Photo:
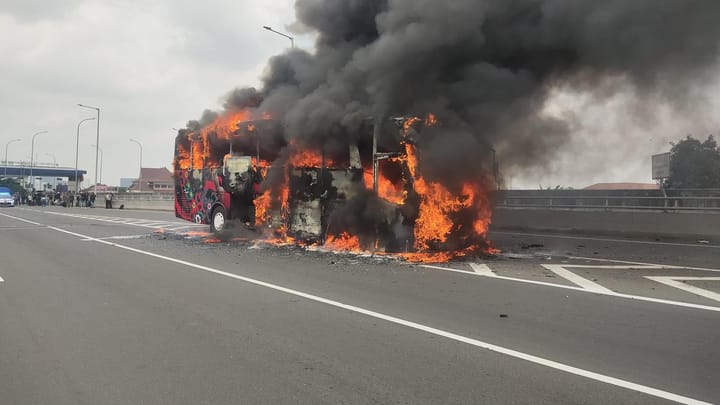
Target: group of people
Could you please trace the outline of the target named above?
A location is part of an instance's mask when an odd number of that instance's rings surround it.
[[[18,192],[13,194],[15,205],[46,206],[51,205],[69,207],[94,208],[97,196],[94,192],[83,191],[78,193],[71,191],[66,192],[44,191],[32,191],[24,195]],[[113,209],[112,203],[115,196],[111,191],[104,195],[106,209]]]

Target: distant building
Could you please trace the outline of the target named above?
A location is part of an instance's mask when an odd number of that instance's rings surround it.
[[[167,168],[163,167],[161,168],[141,168],[139,178],[133,181],[128,190],[130,192],[142,192],[165,193],[174,193],[174,181],[171,173]]]
[[[583,188],[583,190],[659,190],[659,185],[652,183],[624,183],[597,183],[587,187]]]

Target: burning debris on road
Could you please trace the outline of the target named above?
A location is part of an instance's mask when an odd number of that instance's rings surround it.
[[[486,235],[491,219],[490,195],[497,184],[496,150],[506,166],[531,167],[541,162],[570,135],[571,123],[543,115],[543,108],[552,90],[562,86],[593,87],[618,79],[642,93],[658,95],[670,90],[679,98],[717,62],[720,3],[700,0],[681,2],[668,0],[623,2],[507,0],[463,0],[452,2],[396,0],[296,0],[297,25],[318,33],[314,54],[296,48],[270,59],[261,89],[245,88],[230,92],[222,113],[206,111],[199,121],[191,121],[178,134],[175,147],[176,215],[221,231],[231,219],[253,228],[269,242],[315,244],[342,251],[394,252],[412,261],[446,261],[455,257],[495,252]]]

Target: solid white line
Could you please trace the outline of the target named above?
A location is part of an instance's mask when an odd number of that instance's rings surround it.
[[[475,273],[485,276],[491,277],[495,276],[495,272],[494,274],[491,269],[486,264],[472,263],[468,263]]]
[[[642,262],[607,259],[592,257],[571,256],[567,256],[567,258],[572,259],[607,262],[627,264],[649,266],[660,268],[671,269],[682,269],[695,270],[716,272],[720,272],[720,269],[711,268],[695,267],[662,264]]]
[[[22,218],[5,214],[1,213],[0,214],[0,215],[13,219],[24,222],[39,226],[44,226],[44,225],[39,223]]]
[[[612,291],[607,292],[601,291],[592,291],[579,287],[519,278],[503,276],[495,274],[492,276],[488,276],[488,278],[510,281],[528,284],[544,286],[596,294],[628,299],[655,303],[710,311],[715,312],[720,312],[720,307],[697,304],[679,301],[668,300],[644,296],[631,295]],[[458,273],[463,273],[469,275],[487,277],[474,272],[431,265],[419,265],[422,267]]]
[[[439,336],[537,364],[582,377],[654,396],[660,398],[686,404],[710,404],[699,400],[598,373],[568,365],[544,358],[489,343],[432,327],[381,313],[303,292],[274,284],[177,259],[138,249],[105,241],[55,227],[49,225],[50,229],[82,238],[95,239],[96,242],[112,246],[159,259],[175,263],[271,289],[335,307],[347,310]]]
[[[720,281],[720,277],[684,277],[662,276],[646,276],[648,279],[673,287],[710,299],[720,302],[720,294],[714,292],[681,282],[684,280],[688,281],[697,280]]]
[[[687,247],[709,248],[720,249],[720,245],[695,244],[685,243],[660,242],[654,241],[644,241],[625,239],[599,238],[595,237],[587,237],[573,236],[549,234],[523,233],[516,232],[494,231],[490,234],[498,234],[515,235],[539,237],[544,237],[564,239],[583,240],[588,240],[610,242],[633,243],[639,244],[660,245]]]
[[[5,282],[5,281],[1,276],[0,278],[0,282]]]
[[[578,275],[566,269],[565,269],[563,265],[547,264],[541,264],[541,266],[547,269],[573,283],[589,291],[598,292],[602,292],[607,293],[612,291],[596,283]]]
[[[123,235],[115,236],[103,237],[87,239],[81,239],[84,241],[94,241],[98,239],[103,240],[118,240],[137,239],[144,238],[148,235],[145,234],[141,235]]]

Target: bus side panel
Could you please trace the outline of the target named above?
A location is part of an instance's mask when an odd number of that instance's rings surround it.
[[[230,193],[225,191],[222,184],[223,180],[221,175],[223,170],[222,168],[209,168],[202,171],[202,196],[201,200],[205,217],[205,221],[202,223],[209,223],[209,218],[212,213],[213,208],[218,204],[221,204],[225,208],[228,213],[231,211],[230,203]]]
[[[176,217],[189,221],[197,223],[207,223],[207,218],[208,214],[205,211],[203,183],[202,179],[203,173],[207,170],[194,170],[188,169],[178,171],[175,175],[175,211]]]
[[[230,213],[230,193],[225,191],[222,185],[221,168],[206,168],[197,170],[184,170],[178,171],[175,176],[175,211],[176,217],[192,222],[205,224],[209,223],[209,218],[215,205],[222,204]]]

